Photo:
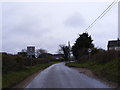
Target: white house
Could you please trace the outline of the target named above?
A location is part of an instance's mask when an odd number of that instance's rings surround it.
[[[31,58],[35,58],[35,47],[33,46],[28,46],[27,49],[27,56]]]
[[[120,51],[120,40],[118,39],[119,40],[114,40],[108,41],[108,47],[107,45],[108,49],[109,50],[113,50]]]

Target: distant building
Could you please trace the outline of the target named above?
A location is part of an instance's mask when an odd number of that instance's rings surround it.
[[[108,41],[108,47],[107,45],[108,49],[109,50],[113,50],[120,51],[120,40],[118,39],[119,40],[114,40]]]
[[[55,54],[53,55],[54,59],[59,60],[63,60],[64,58],[63,59],[64,55],[65,54]]]
[[[35,58],[35,47],[33,46],[28,46],[27,49],[27,57],[34,58]]]

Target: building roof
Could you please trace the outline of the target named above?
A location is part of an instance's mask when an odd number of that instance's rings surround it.
[[[108,41],[108,47],[113,47],[120,46],[120,40],[111,40],[113,41]]]

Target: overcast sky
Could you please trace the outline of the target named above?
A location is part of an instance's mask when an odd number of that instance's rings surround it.
[[[15,2],[9,2],[11,3],[6,2],[2,4],[2,52],[6,52],[10,53],[15,54],[28,46],[32,45],[36,47],[36,49],[42,48],[47,50],[47,51],[51,53],[55,53],[58,51],[60,43],[61,44],[65,44],[66,46],[69,40],[71,43],[71,47],[75,42],[75,41],[79,36],[79,34],[82,34],[89,25],[111,4],[111,2],[44,2]],[[88,30],[88,32],[92,37],[94,45],[99,48],[107,49],[107,44],[108,40],[113,40],[117,39],[118,35],[118,5],[116,4],[100,21],[95,24],[95,26]]]

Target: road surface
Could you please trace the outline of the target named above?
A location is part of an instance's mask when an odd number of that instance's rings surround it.
[[[65,67],[65,63],[57,63],[59,64],[55,64],[49,67],[43,71],[38,74],[25,88],[109,88],[108,86],[102,83],[101,82],[94,79],[83,74],[78,72],[78,71],[73,69],[66,66]]]

